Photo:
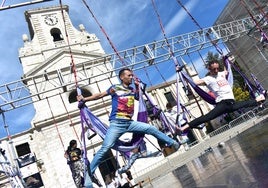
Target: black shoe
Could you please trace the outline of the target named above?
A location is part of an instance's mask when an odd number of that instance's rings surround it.
[[[102,187],[102,185],[99,181],[95,176],[96,175],[92,175],[91,177],[91,181],[96,184],[100,187]]]

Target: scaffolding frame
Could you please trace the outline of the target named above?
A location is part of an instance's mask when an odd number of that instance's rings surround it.
[[[192,32],[172,37],[165,40],[161,40],[139,46],[100,57],[93,60],[83,62],[76,65],[76,70],[78,75],[82,75],[84,79],[79,79],[78,83],[94,78],[99,77],[98,80],[115,76],[113,73],[117,73],[121,67],[129,67],[133,70],[138,70],[147,66],[156,65],[170,60],[171,58],[167,41],[171,47],[176,58],[200,50],[211,47],[215,44],[223,43],[227,41],[234,40],[240,37],[247,35],[250,29],[247,24],[254,24],[254,20],[249,17],[217,25]],[[44,99],[50,97],[66,92],[66,87],[74,87],[75,85],[74,79],[71,79],[73,72],[68,71],[73,69],[69,66],[68,66],[60,69],[33,76],[29,76],[25,75],[21,80],[14,81],[0,86],[0,108],[5,111],[9,111]],[[112,64],[112,69],[101,73],[101,75],[88,76],[96,63],[100,63],[109,68]],[[43,85],[48,85],[52,86],[51,89],[43,90]],[[256,16],[257,21],[261,19],[260,17]],[[54,91],[54,90],[58,90],[56,95]],[[123,57],[124,62],[120,61]],[[68,76],[70,79],[66,79]]]

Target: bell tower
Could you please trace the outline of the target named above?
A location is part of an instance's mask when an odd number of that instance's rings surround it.
[[[87,87],[87,93],[90,94],[101,91],[111,84],[111,80],[103,81],[102,84],[96,83],[101,79],[94,77],[97,75],[101,75],[103,71],[112,70],[112,66],[107,61],[106,55],[96,35],[87,32],[82,24],[79,25],[79,29],[77,29],[73,26],[68,13],[69,9],[68,6],[54,6],[56,7],[43,8],[25,11],[25,17],[28,24],[29,32],[30,36],[24,34],[23,37],[24,45],[19,51],[19,58],[22,65],[24,74],[22,77],[26,79],[26,83],[32,93],[36,93],[36,97],[33,97],[34,105],[36,111],[35,120],[32,122],[36,125],[51,116],[47,112],[49,108],[44,100],[39,101],[38,97],[43,98],[38,96],[40,89],[37,92],[35,88],[42,88],[43,91],[46,91],[44,95],[46,95],[52,103],[56,102],[50,97],[54,97],[59,93],[64,93],[64,102],[69,103],[75,101],[74,96],[75,95],[70,93],[75,89],[75,76],[71,66],[73,62],[84,71],[82,75],[77,75],[80,80],[86,80],[79,83],[81,85]],[[52,106],[52,111],[57,115],[61,115],[64,110],[56,106],[54,110]],[[77,110],[77,105],[68,105],[69,110]],[[56,85],[62,85],[61,89],[54,89]],[[60,99],[54,99],[59,103]]]
[[[26,11],[25,13],[25,17],[28,24],[30,39],[25,33],[23,36],[24,46],[19,51],[20,60],[22,64],[24,71],[25,76],[23,77],[31,76],[43,70],[49,66],[48,64],[55,64],[54,59],[48,61],[48,59],[55,58],[70,46],[72,50],[78,50],[84,53],[84,54],[89,53],[96,58],[96,56],[102,56],[105,54],[100,44],[98,39],[95,34],[91,34],[85,31],[83,24],[79,25],[79,31],[73,25],[68,14],[69,10],[68,6],[61,7],[57,6],[56,7],[44,8]],[[66,66],[67,61],[64,63],[57,61],[57,67],[61,67]],[[86,58],[91,58],[89,54]]]

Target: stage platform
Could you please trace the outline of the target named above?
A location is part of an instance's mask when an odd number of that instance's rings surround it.
[[[178,151],[172,154],[150,168],[144,169],[135,175],[135,181],[143,187],[149,188],[153,187],[158,188],[191,188],[196,187],[217,188],[238,187],[263,188],[268,187],[268,121],[267,108],[257,113],[250,111],[229,124],[222,127],[211,134],[202,141],[198,143],[193,144],[188,151]]]

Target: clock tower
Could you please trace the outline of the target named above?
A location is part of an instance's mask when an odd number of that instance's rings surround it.
[[[118,83],[118,80],[113,73],[113,68],[98,39],[95,34],[88,33],[82,23],[77,30],[73,25],[68,14],[69,10],[69,6],[56,6],[54,7],[42,8],[26,11],[25,16],[29,30],[29,36],[25,34],[23,36],[24,45],[19,50],[19,58],[24,72],[23,79],[32,95],[33,104],[36,112],[32,122],[31,144],[30,146],[38,159],[43,161],[43,165],[40,167],[42,179],[46,187],[74,187],[70,170],[63,155],[71,139],[80,140],[81,130],[81,126],[76,99],[76,77],[79,84],[83,90],[85,96],[106,90],[113,83]],[[93,113],[103,120],[108,118],[108,111],[105,106],[111,101],[104,99],[103,102],[98,101],[94,101],[87,103],[92,109]],[[73,64],[81,71],[74,75]],[[88,156],[93,156],[92,151],[88,151]],[[103,74],[103,72],[110,72],[108,76]],[[114,78],[110,78],[112,74]]]
[[[68,45],[70,45],[72,50],[78,50],[85,53],[89,51],[93,57],[96,58],[96,56],[102,56],[105,54],[100,44],[98,39],[95,34],[91,34],[86,32],[84,26],[81,24],[79,27],[80,31],[75,28],[72,23],[69,16],[68,11],[69,11],[68,6],[59,7],[58,5],[54,7],[31,10],[25,12],[26,22],[27,20],[30,35],[30,39],[27,35],[23,35],[24,47],[20,49],[19,54],[22,65],[24,70],[25,76],[32,76],[41,69],[35,70],[39,65],[46,63],[42,66],[47,66],[53,62],[44,62],[48,60],[47,59],[52,57],[67,49]],[[56,66],[63,67],[62,62]],[[91,58],[89,54],[88,58]],[[33,59],[30,62],[29,59]]]

